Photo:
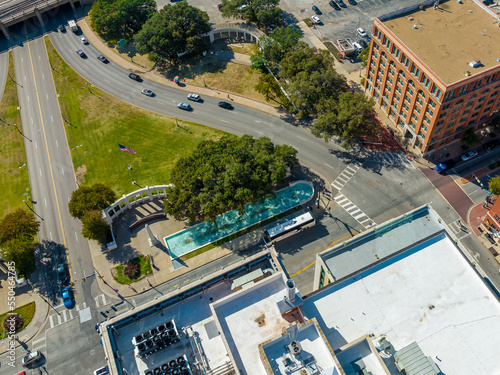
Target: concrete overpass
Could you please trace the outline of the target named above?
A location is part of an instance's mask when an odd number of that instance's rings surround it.
[[[5,0],[0,3],[0,28],[6,37],[9,38],[8,27],[33,17],[36,16],[42,26],[51,15],[51,10],[65,4],[69,3],[74,11],[76,4],[82,5],[92,3],[93,0]]]

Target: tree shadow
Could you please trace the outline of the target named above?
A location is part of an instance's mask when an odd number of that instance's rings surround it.
[[[209,73],[213,74],[222,73],[226,68],[228,62],[217,57],[211,54],[207,54],[207,56],[196,56],[188,58],[176,64],[164,65],[158,66],[158,73],[168,79],[173,81],[175,76],[179,76],[181,80],[188,79],[194,80],[197,77]],[[232,52],[226,52],[226,54],[235,56]]]

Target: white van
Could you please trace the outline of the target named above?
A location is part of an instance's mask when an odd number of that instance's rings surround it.
[[[361,52],[363,49],[363,48],[359,43],[355,42],[353,43],[352,44],[352,45],[355,49],[357,53]]]

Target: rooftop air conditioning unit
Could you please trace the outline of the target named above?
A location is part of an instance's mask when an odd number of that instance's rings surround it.
[[[302,351],[302,349],[301,345],[299,341],[293,340],[288,346],[289,352],[295,356],[299,355]]]
[[[476,68],[480,66],[481,65],[481,61],[478,59],[475,60],[470,62],[469,65],[474,68]]]

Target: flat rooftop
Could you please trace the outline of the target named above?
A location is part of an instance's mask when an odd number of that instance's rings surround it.
[[[462,5],[455,0],[440,2],[438,10],[434,10],[432,6],[426,7],[422,10],[417,9],[412,11],[404,12],[404,9],[398,16],[391,15],[379,17],[381,22],[448,85],[465,77],[468,70],[473,75],[496,66],[500,65],[497,60],[500,56],[500,29],[497,25],[498,21],[479,5],[470,0],[462,0]],[[483,64],[477,68],[470,67],[469,63],[477,59]]]
[[[386,337],[396,351],[416,341],[425,355],[435,359],[435,363],[445,375],[466,374],[485,375],[500,374],[500,304],[491,291],[456,247],[454,242],[443,231],[432,237],[357,274],[323,289],[305,299],[302,308],[307,319],[315,317],[334,351],[366,335],[372,335],[376,338]],[[393,357],[384,360],[388,368],[394,368]],[[381,373],[371,368],[366,368],[374,374]]]
[[[444,227],[438,220],[433,211],[424,207],[395,219],[387,224],[382,224],[365,234],[359,236],[354,240],[350,241],[345,245],[337,245],[332,250],[323,252],[321,256],[335,280],[341,279],[376,262],[418,242],[444,229]]]

